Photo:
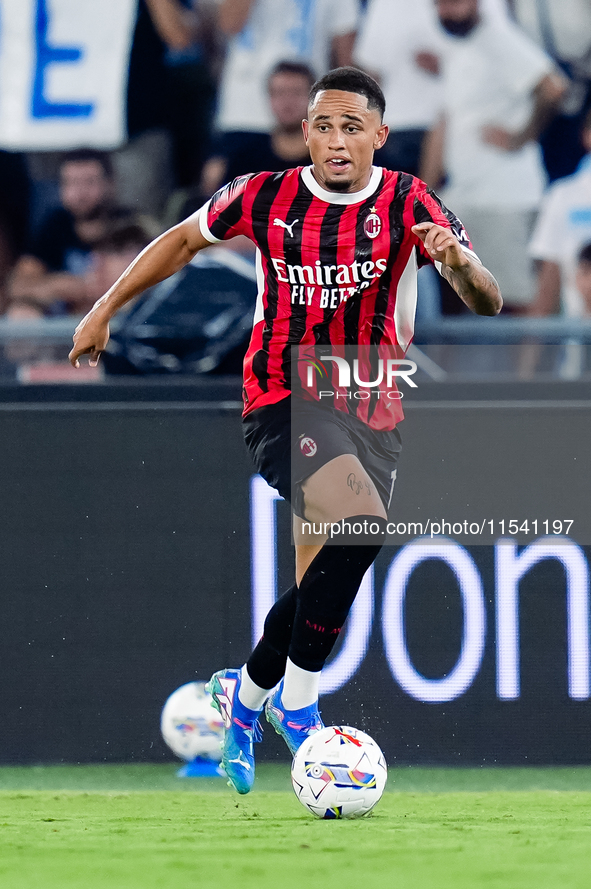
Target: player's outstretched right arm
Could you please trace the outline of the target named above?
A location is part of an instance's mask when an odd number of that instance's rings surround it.
[[[96,366],[101,352],[105,350],[109,337],[109,321],[121,307],[134,297],[180,270],[202,249],[211,244],[201,233],[196,214],[167,231],[152,242],[142,251],[105,295],[98,300],[77,327],[73,337],[74,345],[68,357],[74,367],[79,367],[79,357],[88,353],[90,366]]]

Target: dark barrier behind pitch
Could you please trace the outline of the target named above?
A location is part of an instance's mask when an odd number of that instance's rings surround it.
[[[0,633],[1,762],[161,760],[169,756],[159,736],[159,711],[168,694],[184,681],[207,678],[215,668],[243,663],[251,645],[251,591],[250,464],[241,440],[238,409],[139,403],[3,406],[0,447],[2,619]],[[403,550],[386,548],[375,570],[375,612],[371,637],[354,676],[342,689],[321,699],[324,720],[354,723],[376,735],[390,762],[499,763],[589,762],[590,701],[569,697],[569,643],[566,600],[567,575],[560,561],[544,559],[519,582],[519,696],[500,700],[498,686],[498,640],[499,578],[495,579],[495,549],[476,538],[463,539],[481,582],[486,624],[483,654],[464,692],[448,702],[422,703],[396,682],[383,647],[393,631],[381,622],[384,584],[391,561]],[[410,408],[403,430],[405,448],[395,500],[395,516],[407,522],[435,503],[431,519],[495,515],[506,501],[512,519],[572,518],[589,499],[588,414],[583,408],[540,405],[534,408]],[[436,680],[452,674],[462,650],[465,623],[457,578],[441,560],[420,563],[407,581],[405,604],[405,647],[418,675]],[[263,530],[269,539],[277,530],[278,590],[290,582],[291,558],[286,507],[277,507],[277,523]],[[286,755],[269,730],[259,755]]]

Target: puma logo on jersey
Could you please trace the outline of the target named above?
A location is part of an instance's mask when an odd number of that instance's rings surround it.
[[[281,227],[285,229],[289,232],[290,237],[294,237],[292,229],[295,224],[300,221],[298,219],[294,220],[291,224],[288,224],[279,218],[275,218],[273,224],[275,226]]]

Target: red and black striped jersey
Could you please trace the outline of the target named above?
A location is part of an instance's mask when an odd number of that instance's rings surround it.
[[[224,187],[198,212],[201,232],[212,243],[245,234],[257,247],[258,297],[251,340],[244,362],[244,413],[281,400],[295,390],[292,379],[295,353],[310,358],[339,347],[375,347],[380,354],[403,356],[413,337],[417,289],[417,268],[431,261],[419,238],[410,231],[414,224],[429,221],[450,228],[465,249],[473,250],[462,223],[423,182],[409,174],[374,167],[367,187],[356,193],[327,192],[314,178],[311,166],[278,173],[266,172],[240,177]],[[333,391],[332,406],[353,413],[375,429],[392,429],[403,416],[400,401],[386,403],[373,388],[368,398],[338,397],[337,363],[323,364],[334,377],[329,390],[325,379],[323,392]],[[301,381],[299,394],[318,399],[318,386],[308,387]]]

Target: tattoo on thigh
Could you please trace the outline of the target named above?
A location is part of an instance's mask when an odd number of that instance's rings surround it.
[[[369,497],[372,493],[372,491],[370,483],[362,479],[357,479],[355,473],[351,472],[347,478],[347,486],[357,495],[359,495],[365,491]]]

